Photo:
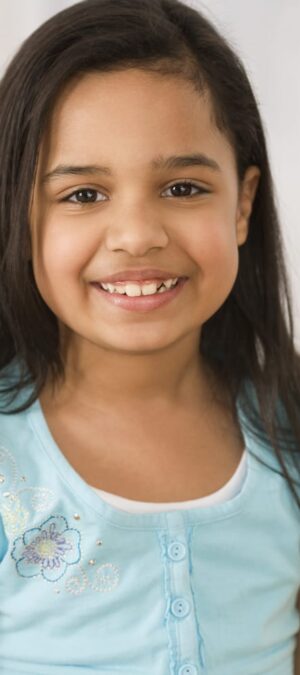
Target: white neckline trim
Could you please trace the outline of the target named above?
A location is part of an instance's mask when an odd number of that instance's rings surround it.
[[[242,486],[247,470],[247,452],[245,447],[240,461],[234,473],[226,484],[213,493],[206,496],[186,501],[172,502],[147,502],[136,500],[132,500],[91,486],[94,492],[103,498],[107,502],[113,506],[120,509],[135,513],[164,511],[202,507],[227,501],[238,493]]]

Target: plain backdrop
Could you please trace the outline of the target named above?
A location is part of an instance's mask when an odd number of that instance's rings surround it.
[[[300,178],[298,169],[300,152],[300,79],[299,75],[300,53],[299,31],[300,23],[300,0],[205,0],[185,0],[188,4],[203,11],[215,24],[242,58],[255,93],[264,125],[275,186],[277,203],[280,215],[288,273],[290,281],[295,322],[296,345],[300,351],[300,231],[299,214]],[[0,0],[0,78],[9,61],[23,40],[46,19],[57,12],[75,3],[71,0]]]

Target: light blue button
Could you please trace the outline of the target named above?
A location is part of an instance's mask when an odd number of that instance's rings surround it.
[[[189,613],[190,609],[190,605],[188,601],[186,599],[182,598],[177,598],[172,602],[171,607],[171,612],[172,612],[174,616],[182,618],[186,616]]]
[[[168,547],[168,555],[171,559],[175,561],[184,559],[186,555],[186,547],[180,542],[172,542]]]
[[[185,664],[179,669],[178,674],[179,675],[198,675],[198,670],[194,665],[190,664]]]

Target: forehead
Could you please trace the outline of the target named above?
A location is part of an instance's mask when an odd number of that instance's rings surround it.
[[[52,112],[42,145],[43,164],[51,165],[59,161],[89,163],[100,161],[99,157],[119,165],[124,160],[140,164],[150,162],[152,156],[157,153],[170,154],[175,151],[195,150],[195,144],[203,151],[215,152],[224,161],[234,162],[233,150],[226,136],[219,131],[215,124],[211,98],[207,91],[203,94],[195,90],[193,85],[178,75],[163,76],[157,73],[144,72],[138,69],[104,73],[96,72],[85,74],[68,84],[58,98]]]

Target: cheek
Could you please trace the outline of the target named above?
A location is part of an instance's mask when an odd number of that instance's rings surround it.
[[[236,266],[238,258],[238,253],[234,227],[233,222],[224,218],[224,214],[214,215],[209,214],[200,217],[189,230],[186,240],[186,249],[189,252],[191,259],[195,261],[198,267],[203,268],[203,273],[211,271],[217,276],[222,273],[227,269],[229,270]]]
[[[68,232],[62,225],[56,222],[47,221],[47,228],[40,223],[39,234],[36,240],[36,245],[33,257],[33,272],[36,284],[39,292],[44,301],[56,315],[63,320],[66,303],[71,307],[74,302],[74,279],[79,283],[84,259],[83,254],[82,237],[80,243],[76,241],[76,237],[71,236],[70,226]]]
[[[221,216],[217,218],[208,218],[200,222],[190,241],[189,254],[196,270],[194,275],[195,281],[192,287],[194,295],[196,311],[196,322],[203,324],[222,306],[232,290],[238,271],[238,250],[233,226]]]
[[[56,218],[46,220],[48,223],[40,228],[40,238],[38,242],[37,259],[39,272],[43,277],[48,277],[54,281],[64,279],[66,284],[70,275],[79,274],[85,259],[84,245],[86,238],[82,236],[83,232],[78,229],[76,234],[76,228],[69,223],[59,222]],[[85,255],[88,256],[88,250]]]

